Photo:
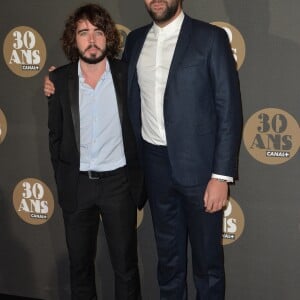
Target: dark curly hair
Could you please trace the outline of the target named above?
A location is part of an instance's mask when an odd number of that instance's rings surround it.
[[[107,56],[109,58],[113,58],[117,57],[120,51],[120,36],[118,31],[111,17],[105,9],[100,6],[96,4],[87,4],[76,9],[74,13],[66,20],[65,24],[65,28],[63,34],[61,38],[63,51],[68,59],[72,62],[76,62],[79,58],[79,54],[78,49],[76,43],[76,33],[77,25],[78,21],[83,20],[88,20],[92,24],[104,32],[106,38]]]

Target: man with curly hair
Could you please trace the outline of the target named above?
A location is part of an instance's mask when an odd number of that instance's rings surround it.
[[[99,220],[101,215],[115,277],[115,300],[140,300],[140,288],[137,253],[136,218],[136,207],[140,208],[144,205],[143,188],[143,175],[140,170],[134,136],[129,120],[126,105],[127,83],[127,70],[125,64],[115,58],[119,52],[119,36],[114,23],[108,13],[100,5],[89,4],[79,8],[67,19],[61,40],[64,52],[71,63],[51,71],[50,78],[56,86],[55,92],[48,100],[49,112],[48,119],[50,152],[56,180],[59,202],[62,207],[70,265],[72,300],[86,300],[97,299],[95,280],[95,258]]]

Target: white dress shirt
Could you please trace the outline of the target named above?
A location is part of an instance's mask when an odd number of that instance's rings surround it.
[[[141,101],[142,133],[143,139],[152,144],[157,145],[167,145],[165,130],[163,110],[164,96],[165,89],[171,63],[181,27],[184,17],[183,11],[176,19],[166,26],[162,28],[158,26],[154,23],[147,36],[138,61],[137,68],[138,80],[141,92]]]

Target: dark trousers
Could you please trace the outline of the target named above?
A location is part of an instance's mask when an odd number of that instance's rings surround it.
[[[63,211],[66,238],[70,263],[71,287],[72,300],[85,300],[96,299],[95,269],[94,265],[96,253],[97,237],[100,215],[101,214],[103,225],[115,278],[115,299],[122,300],[135,300],[140,299],[140,286],[138,269],[137,248],[136,223],[136,207],[130,196],[125,167],[114,171],[108,177],[97,179],[91,179],[85,174],[80,174],[78,188],[78,206],[77,210],[71,213]]]
[[[188,187],[177,184],[172,178],[172,172],[166,147],[152,145],[145,142],[144,149],[146,182],[156,241],[158,257],[158,279],[161,300],[188,300],[186,284],[187,264],[187,241],[190,240],[192,255],[193,276],[197,294],[196,300],[223,300],[225,289],[224,261],[223,248],[221,244],[222,232],[222,212],[210,214],[205,212],[203,199],[206,186],[194,186]]]

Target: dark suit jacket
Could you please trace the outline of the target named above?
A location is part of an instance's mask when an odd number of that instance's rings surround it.
[[[240,142],[242,119],[239,82],[235,63],[226,33],[220,28],[185,16],[170,68],[164,98],[164,117],[168,151],[174,179],[180,184],[187,185],[206,184],[213,173],[235,177],[237,176],[237,160]],[[141,122],[141,106],[140,91],[137,79],[136,65],[147,34],[153,24],[149,24],[130,33],[126,41],[126,46],[122,59],[128,63],[128,87],[129,93],[128,104],[130,116],[138,143],[138,147],[142,155]]]
[[[63,209],[71,211],[75,210],[77,205],[76,193],[79,174],[80,158],[80,145],[79,92],[78,73],[78,63],[73,63],[61,67],[50,73],[50,78],[53,82],[55,86],[55,94],[49,98],[48,105],[49,147],[56,180],[59,202]],[[143,206],[146,200],[143,188],[143,174],[140,169],[135,140],[131,125],[129,120],[126,100],[127,90],[127,67],[125,63],[117,60],[111,60],[110,65],[117,98],[119,114],[121,122],[128,175],[132,197],[140,209]]]

